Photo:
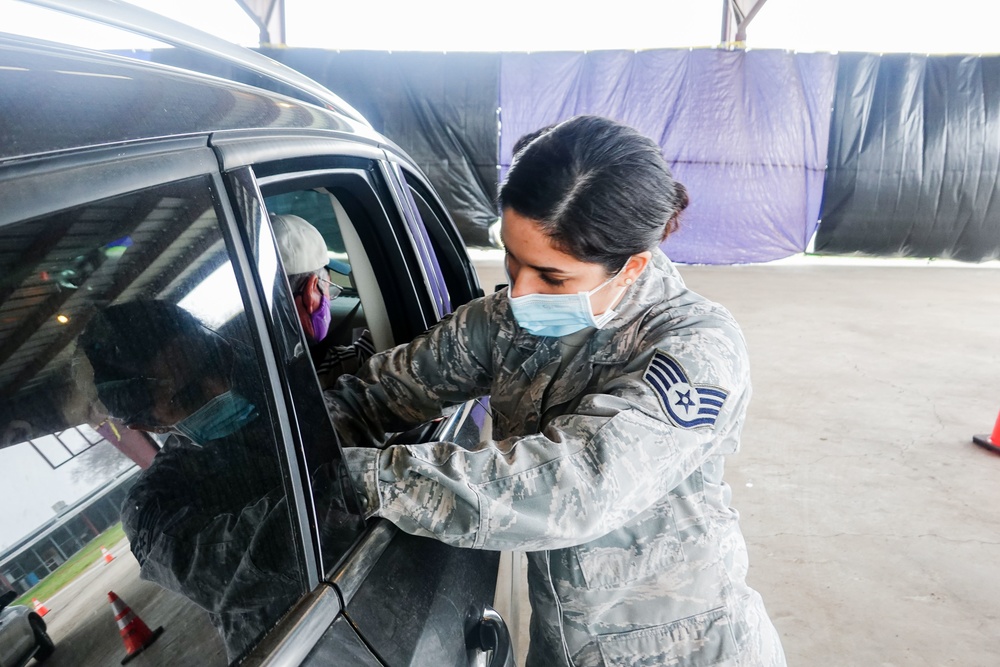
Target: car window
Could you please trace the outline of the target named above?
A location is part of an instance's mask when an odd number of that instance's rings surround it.
[[[329,306],[331,314],[328,332],[318,344],[312,346],[313,358],[317,365],[321,386],[325,389],[330,387],[337,376],[345,372],[354,373],[361,362],[375,352],[375,340],[379,340],[379,348],[391,346],[392,333],[377,290],[370,287],[371,267],[367,265],[366,256],[355,239],[357,234],[338,197],[323,189],[310,189],[277,194],[264,199],[269,214],[298,216],[302,221],[316,228],[323,240],[327,263],[322,272],[322,278],[328,282]],[[356,269],[352,262],[352,256],[358,260]],[[372,314],[372,323],[368,322],[368,312]],[[351,244],[350,254],[346,247]],[[368,301],[368,311],[364,305]]]
[[[321,234],[328,264],[320,273],[336,287],[336,296],[329,301],[330,319],[328,333],[320,342],[308,336],[304,325],[298,333],[309,350],[316,381],[289,383],[301,431],[310,435],[328,428],[327,419],[318,417],[317,404],[323,405],[319,389],[331,388],[340,374],[356,372],[373,353],[407,341],[423,331],[437,319],[437,308],[451,308],[425,232],[419,239],[412,226],[421,224],[414,214],[407,218],[399,206],[406,206],[415,211],[414,202],[395,196],[384,179],[388,172],[371,163],[364,169],[332,169],[324,173],[313,169],[303,174],[267,172],[261,187],[264,208],[275,223],[275,216],[296,216]],[[323,570],[331,572],[345,552],[323,545]],[[306,458],[315,461],[323,459],[314,452],[334,436],[323,438],[305,438]],[[289,274],[289,290],[296,292],[304,277]],[[435,275],[439,294],[435,295],[427,276]],[[431,434],[435,423],[409,437]],[[322,506],[317,505],[318,524],[323,527]],[[342,545],[346,543],[347,531],[339,530]],[[244,218],[254,215],[248,205]],[[277,225],[287,226],[288,220],[280,220]]]
[[[409,214],[406,218],[412,241],[418,254],[421,258],[422,271],[424,280],[433,297],[437,316],[441,317],[453,311],[452,302],[448,287],[443,277],[441,267],[436,252],[431,243],[423,217],[424,213],[418,207],[412,187],[408,186],[402,170],[399,166],[394,164],[393,169],[400,186],[402,208]]]
[[[333,305],[351,315],[350,322],[342,331],[347,333],[337,341],[350,344],[353,330],[368,328],[378,351],[411,339],[435,322],[434,305],[424,277],[421,261],[408,237],[409,230],[380,167],[369,160],[352,160],[357,168],[332,168],[326,171],[312,170],[303,174],[271,172],[266,166],[256,168],[267,212],[271,214],[291,214],[299,216],[318,229],[324,237],[329,259],[328,278],[343,288]],[[343,322],[342,318],[331,323],[332,328]]]
[[[366,225],[359,231],[354,222],[367,214],[367,205],[351,189],[374,196],[362,173],[354,170],[318,177],[313,173],[304,185],[302,176],[280,173],[262,182],[250,167],[237,167],[226,174],[236,208],[235,213],[249,241],[250,261],[256,264],[264,300],[267,304],[283,389],[287,394],[292,435],[301,451],[302,475],[309,480],[304,501],[312,507],[310,522],[321,575],[329,576],[350,554],[365,528],[357,498],[344,469],[336,435],[321,392],[343,374],[356,372],[362,362],[379,349],[390,347],[400,332],[392,327],[374,274],[382,270],[362,248],[360,236],[369,232]],[[303,296],[310,276],[316,279],[311,290],[323,283],[328,314],[326,333],[318,338],[303,325]],[[278,235],[280,230],[298,229],[294,236],[301,236],[303,227],[313,230],[303,238],[308,242],[307,266],[280,255],[289,246]],[[311,319],[320,312],[317,301],[304,314]],[[315,245],[319,245],[322,267],[316,268]],[[287,218],[296,217],[294,226]]]
[[[0,589],[11,588],[33,613],[46,608],[47,634],[68,665],[108,665],[142,649],[147,664],[223,665],[244,655],[309,588],[290,471],[264,345],[248,303],[247,281],[234,258],[212,177],[201,176],[147,188],[0,227],[0,467],[7,472],[0,488]],[[335,511],[345,503],[336,492],[315,491]]]

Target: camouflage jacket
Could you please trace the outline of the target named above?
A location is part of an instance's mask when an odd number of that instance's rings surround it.
[[[616,317],[577,348],[528,334],[515,323],[505,290],[467,304],[413,342],[378,355],[355,377],[345,376],[326,397],[346,443],[376,442],[376,433],[399,431],[433,417],[445,406],[489,393],[493,417],[493,440],[472,451],[448,442],[344,449],[350,473],[371,514],[387,518],[406,531],[463,547],[530,552],[528,576],[532,616],[528,666],[784,665],[783,649],[758,594],[746,585],[747,551],[723,476],[723,457],[736,451],[751,390],[744,337],[728,311],[688,290],[668,258],[656,251],[653,261],[621,300]]]
[[[140,577],[184,596],[205,610],[224,642],[229,661],[235,661],[261,637],[305,590],[305,582],[284,545],[291,539],[290,518],[278,468],[272,456],[236,437],[202,447],[173,434],[126,495],[122,508],[122,524],[140,568]]]

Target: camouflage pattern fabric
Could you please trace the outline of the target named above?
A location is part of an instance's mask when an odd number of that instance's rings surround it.
[[[410,344],[376,355],[358,376],[343,376],[326,398],[345,444],[366,445],[344,448],[348,467],[370,515],[385,517],[409,533],[429,536],[459,547],[529,551],[529,594],[532,610],[528,666],[781,666],[786,663],[779,640],[758,594],[746,585],[747,551],[723,476],[724,456],[736,452],[751,390],[745,340],[728,311],[687,289],[670,260],[657,250],[650,265],[626,293],[613,320],[577,347],[529,334],[515,324],[505,290],[467,304]],[[493,440],[472,451],[448,442],[380,447],[383,433],[400,431],[438,415],[444,407],[489,393],[493,414]]]
[[[285,546],[292,539],[289,513],[277,462],[258,443],[270,443],[266,428],[248,428],[252,441],[240,434],[202,446],[172,434],[147,470],[143,471],[122,504],[122,525],[140,567],[140,577],[184,596],[204,609],[225,643],[230,663],[249,649],[305,591],[305,581]]]

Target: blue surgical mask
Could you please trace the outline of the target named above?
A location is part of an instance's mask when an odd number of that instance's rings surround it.
[[[582,291],[575,294],[530,294],[518,297],[510,297],[513,284],[508,271],[508,298],[514,316],[520,326],[535,336],[560,337],[572,334],[589,327],[603,328],[618,312],[610,308],[599,316],[594,316],[590,297],[614,281],[624,270],[624,265],[619,272],[603,283],[590,291]],[[628,288],[622,287],[622,293]]]
[[[257,417],[257,411],[254,405],[241,395],[229,390],[215,397],[175,425],[174,429],[186,436],[199,445],[234,433]]]

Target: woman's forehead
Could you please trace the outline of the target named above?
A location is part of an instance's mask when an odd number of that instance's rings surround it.
[[[501,224],[501,239],[506,250],[520,263],[541,271],[556,272],[574,272],[585,269],[592,264],[583,262],[558,247],[551,237],[544,233],[539,222],[518,213],[508,207],[503,213]]]

